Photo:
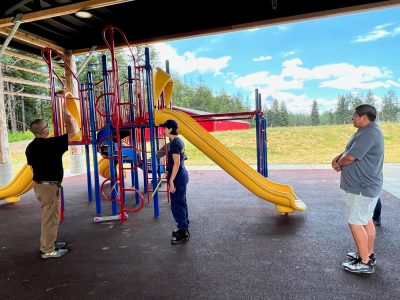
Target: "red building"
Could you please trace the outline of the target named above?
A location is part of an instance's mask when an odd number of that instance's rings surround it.
[[[211,132],[219,131],[238,130],[243,130],[250,129],[250,123],[246,121],[240,120],[218,120],[218,117],[214,117],[209,120],[205,121],[199,121],[198,123],[208,131]],[[180,107],[174,106],[173,109],[176,110],[181,111],[187,114],[196,119],[196,116],[205,116],[213,113],[206,112],[197,110]]]

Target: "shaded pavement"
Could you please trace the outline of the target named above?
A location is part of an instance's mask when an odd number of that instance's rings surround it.
[[[341,299],[400,299],[400,265],[395,263],[400,255],[399,243],[400,229],[397,222],[400,209],[399,198],[385,190],[382,195],[383,203],[383,224],[378,230],[376,245],[377,263],[375,274],[369,275],[355,275],[343,271],[341,264],[346,258],[345,252],[354,249],[353,242],[344,218],[345,194],[339,188],[339,174],[329,169],[279,169],[270,171],[270,180],[292,185],[296,194],[309,206],[304,213],[297,212],[287,216],[275,212],[274,205],[255,197],[222,170],[190,170],[188,201],[191,224],[191,239],[186,245],[170,246],[170,236],[174,224],[165,195],[161,196],[160,208],[161,216],[154,220],[152,204],[146,204],[141,212],[131,216],[124,225],[117,222],[93,223],[95,209],[94,204],[88,204],[84,174],[65,179],[66,218],[60,228],[59,239],[68,242],[70,253],[59,259],[41,260],[39,254],[40,206],[31,191],[18,203],[0,205],[0,216],[2,223],[0,234],[0,299],[78,299],[118,299],[125,296],[131,299]],[[110,203],[104,203],[106,213],[110,211]]]

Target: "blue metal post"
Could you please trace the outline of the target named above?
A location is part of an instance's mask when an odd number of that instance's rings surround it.
[[[153,112],[153,106],[152,83],[152,71],[150,63],[150,57],[149,48],[145,47],[145,62],[146,78],[146,82],[148,101],[149,128],[150,134],[151,158],[152,173],[152,177],[153,191],[156,191],[153,197],[154,203],[154,217],[159,217],[159,210],[158,193],[156,190],[157,184],[157,165],[155,145],[155,141],[154,132],[155,128]]]
[[[92,193],[92,188],[91,175],[90,162],[89,145],[86,144],[85,147],[86,169],[87,167],[87,176],[88,194],[88,202],[92,202],[93,198]]]
[[[94,174],[95,191],[96,211],[96,215],[102,215],[101,199],[101,195],[99,179],[99,175],[97,155],[96,129],[96,113],[94,99],[95,99],[94,92],[93,78],[90,72],[87,74],[88,86],[88,95],[90,115],[91,135],[91,140],[93,160]]]
[[[142,163],[143,177],[144,193],[147,193],[148,189],[147,174],[148,170],[147,165],[147,160],[146,145],[145,132],[145,128],[143,127],[140,128],[141,133],[141,137],[142,145],[141,150],[142,148]]]
[[[256,148],[257,154],[256,152],[257,158],[257,172],[261,173],[261,169],[260,152],[261,154],[260,147],[260,133],[261,125],[260,116],[258,112],[259,108],[258,104],[259,104],[258,88],[255,91],[255,103],[257,112],[256,117]]]
[[[267,120],[264,118],[262,118],[262,128],[263,136],[262,140],[263,146],[263,175],[264,177],[268,177],[268,158],[267,139]]]

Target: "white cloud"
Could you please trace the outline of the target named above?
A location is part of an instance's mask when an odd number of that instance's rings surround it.
[[[252,28],[245,31],[252,32],[259,31],[260,29],[260,27],[254,27],[256,28]]]
[[[252,61],[256,62],[260,61],[264,61],[271,60],[272,58],[272,56],[268,56],[270,55],[266,56],[259,56],[252,59]]]
[[[231,59],[231,56],[225,56],[217,58],[201,57],[197,57],[196,53],[187,51],[183,55],[179,55],[176,50],[176,49],[167,44],[163,43],[153,44],[159,54],[161,61],[169,60],[171,69],[172,71],[177,73],[182,76],[193,72],[206,73],[212,73],[216,75],[220,74],[222,69],[228,67],[228,63]],[[204,50],[203,48],[198,50]]]
[[[297,53],[296,52],[295,50],[290,50],[292,51],[283,52],[282,55],[284,57],[292,56]]]
[[[392,37],[395,36],[400,33],[400,27],[391,28],[389,27],[393,27],[394,23],[388,23],[384,24],[375,26],[373,30],[368,33],[364,35],[358,35],[354,40],[350,41],[354,43],[367,42],[374,41],[380,39],[388,37]]]
[[[385,29],[383,28],[389,27],[394,25],[394,23],[385,23],[387,24],[378,25],[374,28],[376,29],[379,30],[381,29]]]
[[[312,105],[314,99],[317,101],[320,113],[331,109],[336,102],[336,97],[335,99],[315,98],[311,98],[304,94],[297,95],[293,93],[287,92],[277,92],[273,94],[268,94],[269,91],[264,89],[259,89],[259,93],[261,94],[263,101],[262,101],[264,109],[266,104],[269,109],[272,103],[272,99],[277,99],[280,101],[284,101],[288,110],[293,113],[310,113]],[[254,100],[254,96],[252,99]]]
[[[317,66],[313,68],[309,68],[303,67],[303,62],[298,57],[282,62],[282,69],[280,74],[271,74],[266,71],[257,72],[238,77],[234,81],[235,86],[246,90],[251,94],[257,87],[264,97],[265,96],[279,99],[285,101],[290,111],[302,111],[309,108],[304,108],[310,99],[305,94],[296,94],[296,90],[300,90],[304,89],[304,84],[312,81],[317,84],[321,88],[332,88],[342,90],[347,92],[362,89],[372,89],[381,88],[400,87],[400,79],[398,82],[391,80],[392,72],[385,69],[373,66],[356,66],[346,63],[340,63]],[[334,104],[336,99],[319,99],[319,104],[326,105],[325,109]]]
[[[282,31],[286,31],[290,30],[290,27],[287,25],[282,25],[278,26],[278,29]]]
[[[392,32],[391,36],[395,36],[399,34],[400,34],[400,27],[398,27],[394,28],[394,30]]]

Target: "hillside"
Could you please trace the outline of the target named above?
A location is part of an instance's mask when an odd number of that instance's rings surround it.
[[[329,163],[333,157],[343,150],[349,137],[357,130],[351,125],[328,125],[330,126],[298,127],[283,127],[269,128],[267,132],[268,142],[268,164],[294,164]],[[255,129],[248,129],[250,130],[221,132],[212,133],[215,137],[250,165],[256,165],[256,146]],[[400,163],[400,124],[394,123],[380,124],[385,137],[385,162],[390,163]],[[189,158],[186,162],[186,166],[214,165],[215,164],[196,148],[186,141],[186,151]],[[25,157],[24,153],[26,145],[30,141],[24,141],[10,144],[11,160],[14,166],[15,172],[25,163]],[[66,168],[68,168],[68,152],[64,158]]]
[[[321,163],[330,163],[333,157],[342,151],[346,145],[347,141],[356,130],[352,125],[330,125],[328,126],[281,127],[272,128],[268,128],[267,132],[268,146],[268,163],[275,164],[298,164]],[[256,147],[255,128],[250,130],[212,133],[216,138],[251,165],[256,165]],[[396,123],[379,124],[385,136],[385,162],[400,162],[400,124]],[[187,142],[187,151],[189,158],[186,165],[212,165],[213,163],[198,150]]]

